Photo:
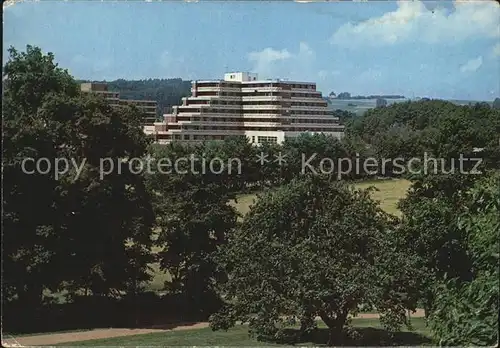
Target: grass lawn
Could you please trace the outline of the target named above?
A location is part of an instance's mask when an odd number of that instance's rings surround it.
[[[398,201],[405,196],[410,185],[409,181],[401,179],[396,179],[392,180],[383,180],[362,182],[355,184],[356,187],[365,189],[371,186],[376,187],[378,191],[373,192],[372,195],[373,199],[379,201],[382,208],[387,212],[394,215],[399,216],[400,212],[397,208]],[[245,194],[237,197],[236,202],[232,201],[232,205],[244,216],[250,210],[250,206],[255,202],[257,194]]]
[[[257,193],[251,193],[249,194],[242,194],[237,196],[235,201],[231,201],[230,205],[233,205],[240,214],[245,215],[250,211],[250,207],[252,206],[255,201],[257,197]]]
[[[276,346],[285,345],[274,342],[262,342],[249,337],[246,326],[238,326],[227,331],[213,331],[209,328],[165,332],[95,340],[67,343],[59,346],[180,346]],[[354,319],[352,323],[359,335],[354,339],[347,341],[347,345],[354,346],[413,345],[413,346],[431,344],[429,333],[422,318],[412,319],[413,331],[405,330],[395,334],[391,337],[388,332],[382,329],[377,319]],[[295,344],[302,346],[311,346],[326,345],[328,334],[325,326],[321,323],[316,333],[308,339],[300,342],[296,341],[288,341],[288,345]]]
[[[171,277],[169,273],[165,271],[160,270],[160,266],[159,263],[152,263],[154,264],[150,264],[151,268],[150,275],[151,273],[153,277],[150,282],[146,285],[146,289],[150,291],[163,291],[164,287],[165,281],[170,281]]]
[[[169,273],[165,271],[160,270],[160,264],[157,262],[150,264],[151,270],[147,273],[150,273],[153,277],[150,282],[146,286],[147,291],[163,291],[164,287],[165,281],[170,281],[171,277]],[[155,245],[152,249],[153,254],[157,254],[158,252],[162,251],[163,248],[156,246]],[[158,230],[154,230],[154,239],[156,239],[160,231]]]
[[[401,215],[400,211],[397,208],[397,204],[399,200],[405,197],[410,186],[411,182],[407,180],[399,179],[395,179],[393,180],[387,180],[371,181],[359,183],[355,185],[358,188],[365,189],[371,186],[376,187],[378,191],[372,192],[372,198],[380,202],[381,208],[387,212],[394,215],[399,216]]]
[[[69,330],[64,330],[45,332],[22,333],[20,334],[16,333],[2,332],[3,337],[7,339],[11,338],[12,337],[16,338],[25,337],[33,337],[47,335],[55,334],[74,333],[85,332],[93,330],[91,329],[67,329]]]

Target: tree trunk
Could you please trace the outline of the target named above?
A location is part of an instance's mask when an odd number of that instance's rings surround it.
[[[426,296],[424,306],[424,314],[426,327],[428,324],[429,315],[430,315],[432,311],[433,298],[432,293],[428,292]]]
[[[18,293],[19,299],[18,303],[22,305],[20,315],[27,318],[24,324],[23,323],[24,328],[29,328],[32,330],[41,330],[40,325],[43,325],[45,323],[40,316],[40,309],[42,305],[43,293],[43,287],[38,284],[32,284],[25,287],[24,291]]]
[[[340,330],[336,327],[332,328],[329,328],[329,335],[328,339],[327,346],[332,347],[336,344],[335,343],[339,341],[339,334],[341,334],[341,330]]]
[[[309,338],[315,323],[314,322],[314,318],[313,318],[309,316],[301,318],[300,322],[301,324],[299,332],[299,339],[302,340]]]
[[[331,318],[325,313],[321,313],[320,315],[322,319],[329,328],[329,336],[327,344],[329,346],[333,346],[337,343],[341,342],[342,340],[343,328],[346,321],[348,312],[345,310],[338,314],[336,318]]]
[[[32,284],[28,286],[27,285],[25,290],[19,294],[20,303],[23,303],[25,307],[34,310],[38,308],[42,304],[43,290],[43,286],[36,284]]]

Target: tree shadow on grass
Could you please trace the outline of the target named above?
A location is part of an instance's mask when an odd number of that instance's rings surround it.
[[[364,328],[354,328],[349,336],[345,331],[342,336],[337,341],[336,345],[341,346],[418,346],[433,343],[430,338],[416,332],[389,332],[383,329],[377,328],[368,327]],[[301,345],[310,343],[316,346],[326,346],[328,341],[329,335],[328,329],[324,328],[319,328],[306,335],[300,335],[298,330],[294,329],[289,329],[285,331],[281,339],[264,339],[264,341],[291,345]]]
[[[101,328],[135,328],[170,329],[180,326],[193,325],[198,322],[207,320],[210,314],[217,309],[218,302],[205,303],[208,309],[194,306],[187,300],[179,296],[171,295],[159,296],[153,293],[143,293],[135,297],[118,299],[104,296],[79,296],[69,303],[50,303],[41,305],[35,308],[28,306],[20,301],[8,303],[3,309],[2,317],[3,321],[2,326],[3,331],[18,335],[37,333],[82,330],[89,330]],[[208,307],[211,304],[215,309]]]

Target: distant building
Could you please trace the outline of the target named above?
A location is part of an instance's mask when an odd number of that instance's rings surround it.
[[[91,93],[97,94],[103,96],[107,100],[109,104],[114,106],[119,105],[120,96],[119,92],[108,91],[108,85],[104,83],[81,83],[81,91]]]
[[[157,112],[157,102],[153,100],[140,100],[122,99],[119,100],[120,105],[133,105],[140,109],[145,115],[144,121],[144,125],[152,125],[158,121]]]
[[[145,133],[155,135],[157,143],[168,143],[173,141],[194,142],[209,140],[222,140],[229,136],[247,136],[253,144],[272,143],[281,143],[288,137],[295,137],[304,132],[329,134],[340,138],[343,134],[344,128],[328,107],[327,101],[322,98],[321,92],[317,91],[315,83],[274,80],[259,80],[256,74],[240,72],[226,73],[223,80],[192,81],[191,97],[182,98],[182,105],[174,106],[171,113],[164,115],[164,121],[144,128]]]
[[[115,91],[109,91],[107,83],[81,83],[81,91],[84,92],[97,94],[103,96],[106,101],[112,106],[129,105],[133,105],[142,111],[145,115],[143,122],[143,126],[153,125],[156,120],[157,122],[157,102],[153,100],[140,100],[120,99],[120,93]]]
[[[377,98],[376,101],[376,107],[383,107],[388,105],[388,103],[386,99],[382,98]]]

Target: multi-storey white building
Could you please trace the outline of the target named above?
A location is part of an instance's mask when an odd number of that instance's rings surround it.
[[[222,140],[226,137],[235,135],[248,137],[252,143],[258,144],[263,142],[280,143],[287,137],[294,137],[304,132],[323,133],[339,137],[343,135],[343,127],[327,106],[327,102],[322,97],[321,92],[317,91],[315,83],[298,82],[278,80],[258,80],[256,74],[237,72],[225,74],[224,80],[200,81],[192,81],[191,97],[182,98],[182,105],[173,107],[173,113],[164,115],[164,121],[144,128],[146,134],[154,134],[158,143],[168,143],[172,141],[197,142],[208,140]]]

